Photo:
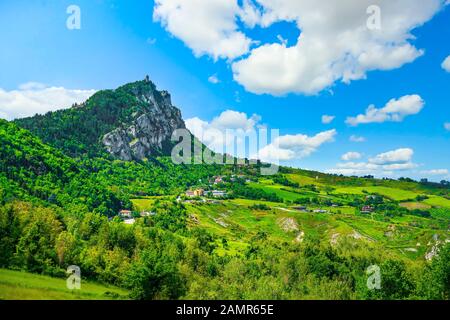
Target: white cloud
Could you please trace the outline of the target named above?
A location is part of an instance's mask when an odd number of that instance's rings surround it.
[[[254,129],[261,119],[259,115],[254,114],[249,118],[245,113],[229,110],[223,112],[217,117],[213,119],[211,125],[216,128],[225,130],[226,129],[240,129],[246,131]]]
[[[374,157],[369,159],[369,162],[374,164],[381,165],[399,164],[399,163],[403,164],[409,162],[412,158],[414,152],[412,149],[408,148],[403,148],[395,150],[384,153],[378,154],[378,155]]]
[[[445,124],[444,122],[444,128],[449,131],[450,131],[450,122],[446,122]]]
[[[419,172],[422,173],[420,174],[437,176],[442,175],[447,175],[449,174],[449,170],[447,169],[433,169],[431,170],[426,170]]]
[[[360,153],[356,152],[348,152],[343,155],[342,155],[341,159],[345,161],[348,161],[360,159],[363,156]]]
[[[313,136],[303,135],[305,134],[289,135],[279,136],[274,142],[262,148],[259,153],[260,158],[265,161],[284,160],[289,160],[305,158],[317,151],[320,146],[326,143],[333,142],[336,135],[337,131],[334,129],[318,133]]]
[[[359,142],[357,143],[365,142],[366,140],[366,138],[361,136],[351,135],[349,139],[352,142]]]
[[[443,62],[441,66],[442,66],[442,67],[445,71],[450,72],[450,54]]]
[[[232,64],[234,79],[245,87],[248,91],[259,94],[283,95],[288,93],[315,94],[331,86],[337,81],[341,80],[347,83],[351,81],[365,78],[368,71],[375,70],[391,70],[413,61],[425,53],[410,42],[415,38],[410,32],[431,19],[444,6],[445,0],[353,0],[331,1],[295,0],[155,0],[154,19],[161,22],[168,32],[184,42],[197,56],[208,55],[215,59],[222,58],[231,60],[244,57]],[[259,26],[265,29],[282,20],[295,24],[301,33],[295,45],[289,47],[282,37],[273,43],[253,41],[242,27],[251,28]],[[367,8],[372,5],[378,5],[381,9],[381,30],[370,30],[367,26],[368,15]]]
[[[223,153],[227,150],[234,155],[241,157],[259,158],[264,161],[277,162],[279,161],[297,159],[309,156],[325,143],[333,141],[336,134],[336,130],[332,130],[321,132],[313,136],[309,136],[303,134],[278,136],[264,145],[259,145],[259,151],[257,145],[250,146],[247,154],[235,154],[230,148],[233,144],[233,139],[237,138],[237,145],[245,144],[245,138],[252,134],[256,134],[258,128],[264,127],[261,123],[261,117],[255,114],[250,117],[244,113],[230,110],[226,110],[209,122],[196,118],[192,118],[185,121],[187,127],[197,138],[214,151]]]
[[[212,75],[208,78],[208,80],[209,82],[213,84],[217,84],[221,82],[220,81],[217,76],[216,74]]]
[[[153,15],[155,20],[160,21],[167,31],[184,42],[190,48],[191,48],[196,56],[209,55],[216,59],[221,58],[232,59],[240,56],[248,52],[251,42],[252,41],[239,31],[236,22],[236,16],[242,11],[236,0],[156,0]],[[250,11],[247,10],[247,19],[251,21]]]
[[[43,84],[35,82],[31,82],[20,85],[17,90],[7,91],[0,88],[0,117],[10,120],[25,117],[32,116],[37,113],[41,114],[47,112],[70,107],[75,103],[80,103],[85,101],[97,91],[95,90],[82,90],[68,89],[61,87],[49,87]]]
[[[264,44],[252,50],[249,56],[233,64],[234,78],[249,91],[259,94],[268,93],[275,95],[282,95],[289,93],[315,94],[341,80],[347,83],[351,81],[365,78],[368,71],[395,69],[420,57],[424,52],[412,45],[410,41],[413,37],[410,32],[415,28],[430,20],[443,5],[443,0],[424,1],[420,0],[377,0],[316,1],[306,0],[257,0],[265,8],[259,23],[265,27],[279,21],[289,21],[296,24],[301,33],[296,44],[290,47],[280,43]],[[373,4],[381,6],[382,22],[382,30],[377,31],[369,30],[366,25],[367,18],[366,9]]]
[[[323,115],[322,118],[322,123],[325,124],[330,124],[335,118],[335,116],[325,115]]]
[[[360,114],[355,117],[349,117],[346,119],[346,123],[352,126],[356,126],[360,124],[375,123],[382,123],[386,121],[401,122],[406,116],[418,114],[424,107],[425,103],[419,95],[407,95],[397,99],[391,99],[382,109],[377,109],[374,105],[370,105],[367,109],[365,114]]]
[[[261,17],[261,13],[252,1],[253,0],[243,0],[242,8],[241,9],[239,14],[239,18],[249,27],[252,28],[259,24]]]
[[[363,175],[388,176],[394,176],[397,172],[411,170],[417,168],[419,165],[412,162],[414,151],[408,147],[399,149],[379,154],[371,158],[366,162],[352,162],[338,163],[335,168],[328,170],[326,172],[337,174],[362,176]],[[344,161],[353,160],[351,156],[344,155],[342,158]]]
[[[247,134],[254,131],[261,125],[260,123],[261,117],[255,114],[249,117],[244,113],[231,110],[226,110],[216,117],[210,122],[202,120],[196,117],[188,119],[185,122],[187,127],[197,138],[214,151],[223,153],[225,149],[224,148],[232,145],[233,134],[236,134],[240,138],[244,137]],[[228,131],[234,130],[234,132],[226,132]]]

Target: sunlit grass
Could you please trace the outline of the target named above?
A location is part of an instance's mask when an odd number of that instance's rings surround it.
[[[68,290],[65,279],[56,278],[19,271],[0,269],[0,299],[9,300],[99,300],[122,299],[127,299],[128,291],[115,287],[102,285],[88,281],[82,279],[80,290]]]

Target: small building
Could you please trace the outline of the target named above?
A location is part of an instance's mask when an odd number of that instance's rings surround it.
[[[119,213],[120,217],[125,218],[132,218],[132,211],[128,210],[121,210]]]
[[[194,190],[194,193],[196,197],[199,197],[204,195],[204,190],[202,189],[198,189]]]
[[[204,190],[202,189],[197,189],[195,190],[190,190],[186,191],[185,195],[190,198],[203,196],[204,194]]]
[[[134,224],[136,220],[132,218],[128,219],[125,219],[123,222],[126,224],[130,225]]]
[[[361,210],[361,213],[366,213],[364,214],[371,213],[375,210],[374,209],[372,206],[363,206]]]
[[[317,210],[313,210],[313,213],[327,213],[327,210],[319,209],[315,209]]]
[[[214,178],[214,184],[218,184],[223,182],[223,181],[222,177],[218,176]]]
[[[210,192],[213,197],[218,198],[226,197],[227,196],[227,192],[225,191],[217,190],[213,190]]]
[[[185,194],[186,196],[187,197],[195,197],[195,195],[194,191],[188,190],[188,192],[187,190]]]
[[[307,207],[305,206],[297,206],[293,208],[293,209],[303,212],[307,212]]]

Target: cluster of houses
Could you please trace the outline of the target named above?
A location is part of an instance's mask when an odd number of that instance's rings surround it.
[[[197,188],[199,189],[193,189],[187,190],[184,195],[188,198],[208,197],[219,198],[223,198],[227,197],[228,193],[226,191],[222,190],[205,190],[201,188]],[[222,183],[227,183],[224,176],[214,176],[210,181],[209,179],[210,185],[209,184],[210,189],[213,185],[224,184]],[[252,182],[244,175],[230,175],[232,176],[228,179],[232,182],[237,180],[235,179],[246,179],[246,182]]]
[[[205,191],[204,189],[197,189],[193,190],[189,190],[185,192],[185,196],[189,198],[192,198],[206,196],[211,196],[215,198],[223,198],[227,196],[227,192],[226,191],[218,190]]]
[[[228,179],[232,182],[236,181],[237,179],[241,179],[246,180],[244,181],[248,183],[252,181],[246,177],[248,176],[244,175],[230,175],[232,176]],[[221,183],[225,183],[224,178],[223,176],[214,176],[212,180],[213,184],[216,185]]]

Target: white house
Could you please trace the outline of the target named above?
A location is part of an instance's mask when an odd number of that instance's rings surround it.
[[[227,192],[225,191],[216,190],[212,190],[211,193],[212,196],[216,198],[226,197],[227,196]]]

